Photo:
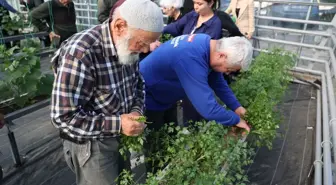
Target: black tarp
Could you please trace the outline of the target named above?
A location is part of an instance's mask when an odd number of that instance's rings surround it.
[[[310,184],[312,178],[308,178],[309,170],[310,172],[314,160],[315,146],[315,139],[314,141],[315,132],[314,128],[316,123],[316,89],[310,86],[300,85],[291,85],[284,99],[284,103],[278,107],[281,111],[284,117],[278,133],[278,137],[274,140],[272,149],[270,150],[265,147],[256,150],[256,155],[254,159],[254,163],[248,168],[248,173],[250,184],[267,185],[303,185]]]

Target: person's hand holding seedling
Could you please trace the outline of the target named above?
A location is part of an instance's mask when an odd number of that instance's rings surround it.
[[[145,125],[143,121],[142,123],[143,116],[133,115],[135,114],[131,113],[129,114],[122,114],[121,117],[121,121],[122,133],[127,136],[137,136],[141,134],[146,126]]]
[[[245,130],[242,133],[243,137],[244,136],[250,132],[250,127],[247,122],[243,119],[246,114],[246,109],[243,107],[238,107],[235,111],[235,112],[238,116],[239,114],[240,120],[235,126],[232,127],[233,136],[234,135],[236,136],[238,132],[241,132],[236,128],[240,128]]]

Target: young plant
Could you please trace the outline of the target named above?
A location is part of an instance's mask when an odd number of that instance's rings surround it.
[[[169,34],[162,34],[159,39],[160,42],[163,43],[167,41],[173,39],[171,38],[175,38],[171,35]]]
[[[171,161],[164,177],[162,180],[165,184],[173,184],[179,182],[183,182],[187,184],[229,184],[231,183],[236,184],[246,182],[247,178],[244,174],[242,167],[249,164],[250,160],[247,158],[251,155],[252,150],[248,149],[245,143],[234,137],[227,136],[229,129],[215,122],[197,122],[187,128],[179,129],[177,126],[177,136],[168,147],[168,156],[170,156]],[[229,167],[229,169],[222,169],[223,165]]]
[[[146,136],[148,131],[145,129],[143,133],[138,136],[135,137],[131,136],[121,135],[121,145],[119,150],[120,154],[124,157],[125,161],[127,157],[127,153],[132,151],[135,152],[140,152],[142,151],[145,140],[145,136]],[[135,120],[141,123],[146,123],[146,117],[144,116],[140,116],[139,118]]]
[[[231,85],[233,91],[242,105],[247,108],[247,114],[245,118],[253,127],[251,133],[256,136],[256,144],[259,146],[265,145],[271,148],[272,142],[276,135],[276,129],[279,128],[280,118],[279,112],[274,109],[277,104],[280,103],[281,99],[285,92],[290,81],[290,74],[286,71],[294,65],[295,57],[289,53],[284,53],[282,50],[276,49],[268,53],[262,53],[257,57],[252,65],[250,70],[240,75],[237,81]]]

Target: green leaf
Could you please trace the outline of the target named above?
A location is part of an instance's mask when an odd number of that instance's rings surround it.
[[[237,180],[241,180],[242,179],[242,175],[241,174],[237,174],[235,175]]]

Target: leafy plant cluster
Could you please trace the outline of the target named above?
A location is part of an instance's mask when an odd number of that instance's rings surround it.
[[[143,133],[136,137],[121,135],[121,142],[119,151],[122,156],[126,159],[128,151],[129,152],[141,152],[143,148],[143,146],[149,131],[146,128],[145,131]],[[142,116],[140,116],[136,121],[137,121],[141,123],[146,123],[146,117]]]
[[[159,161],[158,166],[161,169],[155,174],[149,173],[145,185],[155,185],[178,184],[193,184],[197,185],[212,184],[222,185],[223,184],[232,184],[243,185],[247,181],[247,177],[242,167],[251,163],[250,157],[254,150],[247,147],[247,143],[240,140],[236,137],[227,137],[230,129],[214,122],[204,122],[195,123],[187,127],[173,126],[173,124],[165,126],[161,131],[159,142],[161,142],[161,151],[151,156],[155,160]],[[121,175],[121,184],[128,185],[135,183],[130,172],[124,171]],[[223,166],[230,166],[230,169],[222,169]]]
[[[23,19],[19,16],[15,16],[11,18],[7,13],[6,15],[6,10],[2,7],[0,7],[0,14],[2,14],[1,26],[8,34],[9,35],[13,35],[21,29],[23,29],[25,24]]]
[[[159,39],[160,42],[163,43],[167,41],[173,39],[171,38],[175,38],[171,35],[169,34],[162,34]]]
[[[231,87],[241,104],[247,108],[247,114],[245,118],[252,126],[251,132],[256,138],[256,144],[259,146],[265,145],[271,148],[273,139],[276,137],[276,129],[279,128],[280,118],[281,118],[279,112],[274,108],[280,101],[285,92],[290,81],[290,75],[287,71],[287,69],[293,67],[295,56],[289,53],[284,53],[282,50],[276,49],[268,53],[262,53],[257,57],[252,65],[250,70],[240,75],[238,79]]]
[[[21,107],[25,105],[32,98],[39,95],[47,95],[51,94],[51,90],[53,81],[53,75],[45,75],[41,73],[40,66],[40,57],[36,56],[37,54],[37,48],[31,47],[26,47],[20,48],[16,46],[7,50],[4,45],[0,45],[0,69],[2,77],[0,79],[0,101],[3,101],[12,98],[14,99],[10,102]],[[26,94],[25,97],[21,95]]]
[[[157,161],[156,165],[159,169],[156,174],[147,173],[147,179],[145,185],[157,185],[178,184],[193,185],[216,184],[231,184],[244,185],[249,181],[243,168],[252,162],[253,149],[231,132],[231,127],[225,127],[212,121],[213,122],[196,122],[187,127],[174,126],[174,124],[168,124],[158,132],[159,137],[156,138],[156,143],[151,143],[160,148],[159,152],[150,154],[149,161]],[[252,130],[249,136],[255,136],[254,142],[259,146],[266,145],[270,148],[280,122],[279,112],[275,110],[275,106],[280,102],[284,94],[290,79],[287,69],[293,66],[294,56],[279,50],[275,50],[269,53],[261,53],[255,60],[249,71],[240,75],[237,80],[232,86],[233,90],[243,106],[247,108],[247,114],[245,118],[252,126]],[[133,179],[133,175],[128,171],[123,171],[119,178],[120,184],[125,185],[136,184]],[[143,143],[136,136],[132,142],[133,148],[140,150]],[[141,135],[141,140],[145,139],[145,135]]]

